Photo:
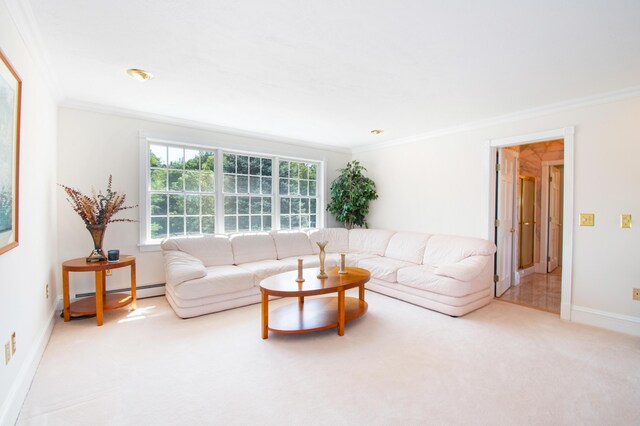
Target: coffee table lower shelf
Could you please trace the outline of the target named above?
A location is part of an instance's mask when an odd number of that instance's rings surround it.
[[[269,313],[269,323],[268,330],[275,332],[288,334],[312,332],[338,327],[338,297],[321,297],[319,298],[305,299],[303,303],[293,303],[275,309]],[[367,302],[353,297],[345,297],[345,323],[348,323],[364,315],[368,308]]]

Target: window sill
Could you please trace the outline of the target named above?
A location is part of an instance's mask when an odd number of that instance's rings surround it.
[[[160,252],[161,250],[160,243],[142,243],[137,245],[140,252]]]

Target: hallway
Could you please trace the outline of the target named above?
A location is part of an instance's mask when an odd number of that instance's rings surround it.
[[[500,300],[550,312],[560,314],[561,277],[563,268],[559,267],[552,272],[547,274],[535,273],[523,277],[520,284],[516,286],[512,286],[498,299]]]

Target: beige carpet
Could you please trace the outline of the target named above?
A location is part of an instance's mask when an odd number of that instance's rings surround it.
[[[332,330],[304,335],[272,335],[265,341],[260,338],[260,305],[256,305],[187,320],[177,318],[163,297],[142,300],[136,313],[122,311],[106,314],[104,327],[95,327],[95,319],[57,323],[22,410],[18,425],[271,425],[385,425],[396,424],[579,425],[640,425],[640,338],[560,321],[556,315],[497,301],[462,318],[453,318],[367,291],[369,313],[347,326],[345,336],[340,337]],[[274,306],[292,299],[274,301]]]

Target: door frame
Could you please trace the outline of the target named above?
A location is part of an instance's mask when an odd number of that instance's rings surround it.
[[[495,165],[497,150],[503,147],[533,143],[563,138],[564,142],[564,186],[563,197],[564,201],[563,222],[563,231],[562,276],[560,317],[565,320],[571,320],[572,270],[572,259],[574,216],[573,198],[574,184],[574,140],[575,127],[571,126],[562,128],[496,139],[487,140],[486,149],[487,154],[485,164],[486,175],[484,189],[486,204],[484,221],[486,225],[486,231],[485,238],[495,241],[496,189],[497,180]]]
[[[548,256],[548,237],[549,203],[549,184],[550,166],[564,165],[564,160],[551,160],[542,162],[541,202],[541,221],[540,244],[540,264],[536,266],[536,272],[543,273],[547,273],[548,267],[548,260],[546,260]],[[563,203],[564,201],[564,189],[563,191]],[[564,228],[563,230],[563,240],[564,238]]]

